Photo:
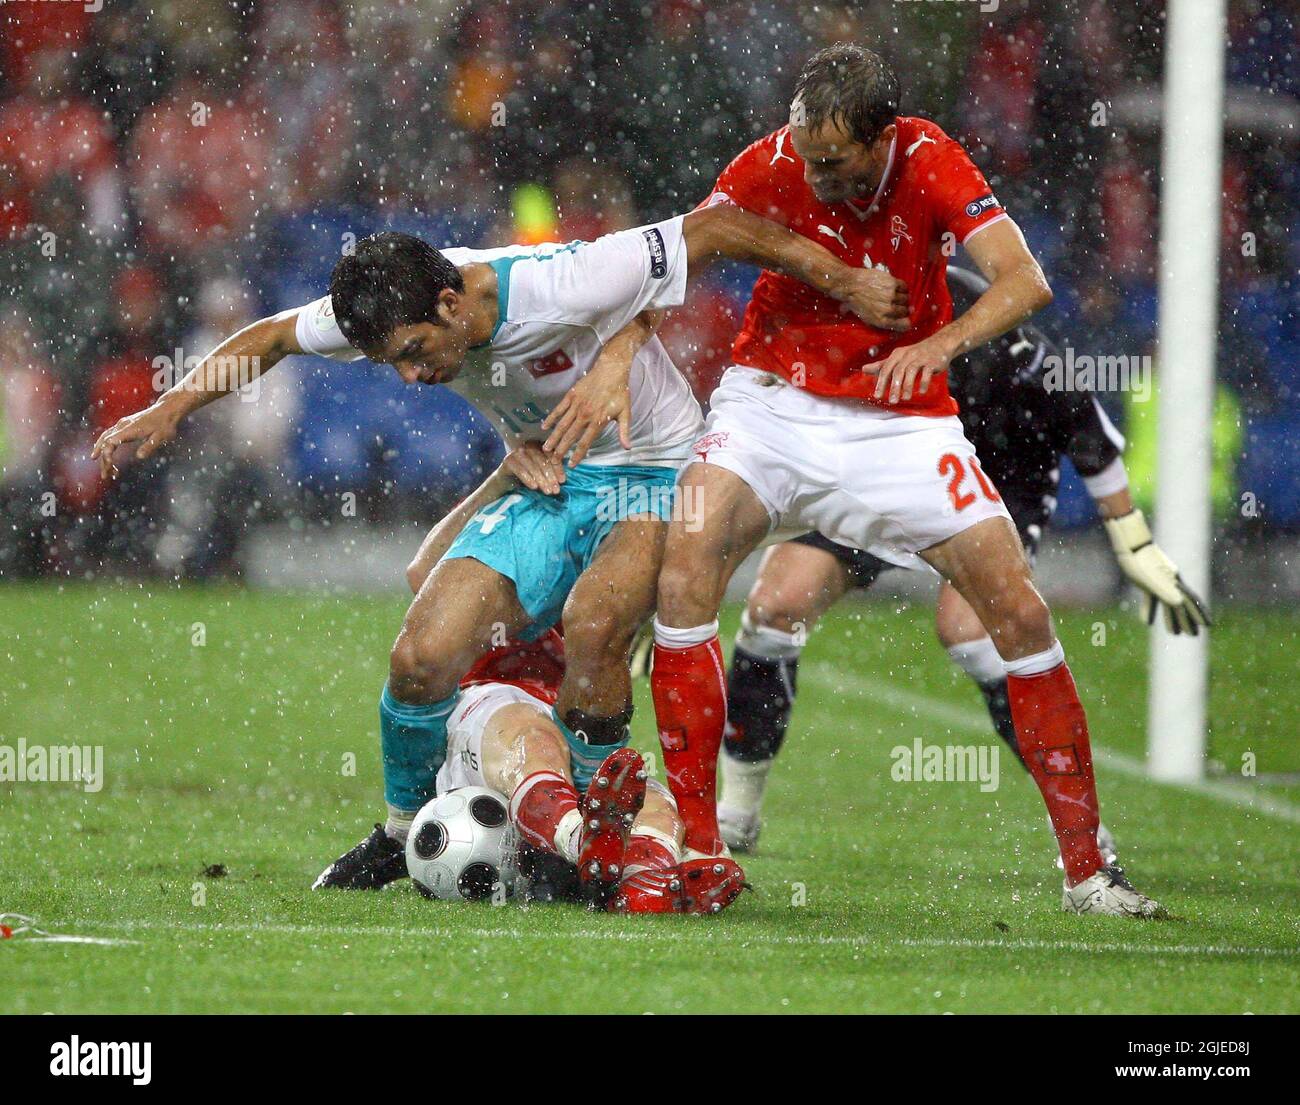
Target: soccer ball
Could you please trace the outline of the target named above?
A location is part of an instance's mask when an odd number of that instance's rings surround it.
[[[415,815],[406,844],[407,865],[412,882],[424,897],[446,900],[482,900],[490,897],[499,889],[508,895],[512,889],[508,858],[515,844],[505,797],[487,787],[469,786],[452,790],[431,800]]]

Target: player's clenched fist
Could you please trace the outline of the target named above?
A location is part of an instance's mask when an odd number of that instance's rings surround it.
[[[911,400],[916,384],[920,384],[917,394],[925,394],[933,376],[947,371],[954,352],[951,346],[938,334],[909,346],[897,348],[883,361],[867,365],[862,371],[878,375],[873,398],[892,404]]]
[[[909,329],[909,299],[906,285],[886,271],[873,268],[859,268],[845,266],[833,276],[830,294],[845,305],[855,314],[870,325],[882,329],[902,331]]]
[[[121,419],[112,427],[100,435],[92,450],[91,457],[99,461],[102,474],[106,479],[117,475],[117,468],[113,461],[114,452],[118,446],[140,441],[135,454],[138,459],[144,459],[176,436],[179,419],[174,413],[159,404],[150,407]]]

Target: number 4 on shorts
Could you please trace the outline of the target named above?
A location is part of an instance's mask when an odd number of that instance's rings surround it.
[[[472,517],[469,524],[478,524],[483,535],[489,535],[499,524],[505,520],[506,514],[510,507],[524,498],[518,494],[511,494],[499,501],[498,510],[494,512],[489,508],[485,508]]]

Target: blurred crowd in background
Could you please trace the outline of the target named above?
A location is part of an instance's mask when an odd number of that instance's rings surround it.
[[[383,228],[404,229],[444,246],[582,239],[687,210],[706,196],[719,170],[751,140],[783,124],[798,66],[814,48],[844,39],[875,46],[894,60],[904,84],[903,112],[928,115],[967,145],[1041,257],[1057,295],[1044,327],[1079,354],[1154,355],[1163,4],[1156,0],[1003,1],[992,14],[971,3],[802,4],[796,0],[609,0],[599,6],[550,0],[317,0],[277,4],[252,0],[107,0],[101,5],[13,0],[0,7],[0,575],[103,572],[206,576],[239,572],[241,539],[260,522],[336,517],[347,493],[362,518],[434,520],[499,460],[499,445],[481,420],[444,389],[405,388],[386,367],[292,358],[264,377],[258,394],[226,399],[191,419],[177,445],[105,484],[87,454],[96,434],[144,405],[225,335],[257,317],[322,295],[334,260],[356,238]],[[1231,0],[1215,492],[1224,537],[1300,528],[1300,290],[1299,200],[1300,16],[1281,0]],[[704,399],[723,368],[754,272],[726,267],[698,286],[665,327],[665,341]],[[1149,502],[1155,405],[1118,392],[1103,399],[1130,438],[1130,469]],[[1060,523],[1078,526],[1091,517],[1077,480],[1064,481]]]

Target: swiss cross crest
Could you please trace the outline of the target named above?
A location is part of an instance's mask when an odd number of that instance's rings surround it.
[[[684,727],[680,728],[659,730],[659,735],[662,748],[666,751],[684,751],[687,747],[687,732]]]
[[[714,449],[719,449],[724,446],[730,435],[726,432],[718,432],[705,435],[696,441],[693,447],[693,452],[703,462],[707,462],[709,452]]]
[[[539,378],[568,370],[573,367],[573,363],[569,356],[562,350],[558,350],[543,358],[536,359],[528,363],[527,369],[534,378]]]
[[[1035,754],[1046,773],[1052,775],[1075,775],[1080,774],[1080,764],[1076,749],[1073,744],[1038,750]]]

